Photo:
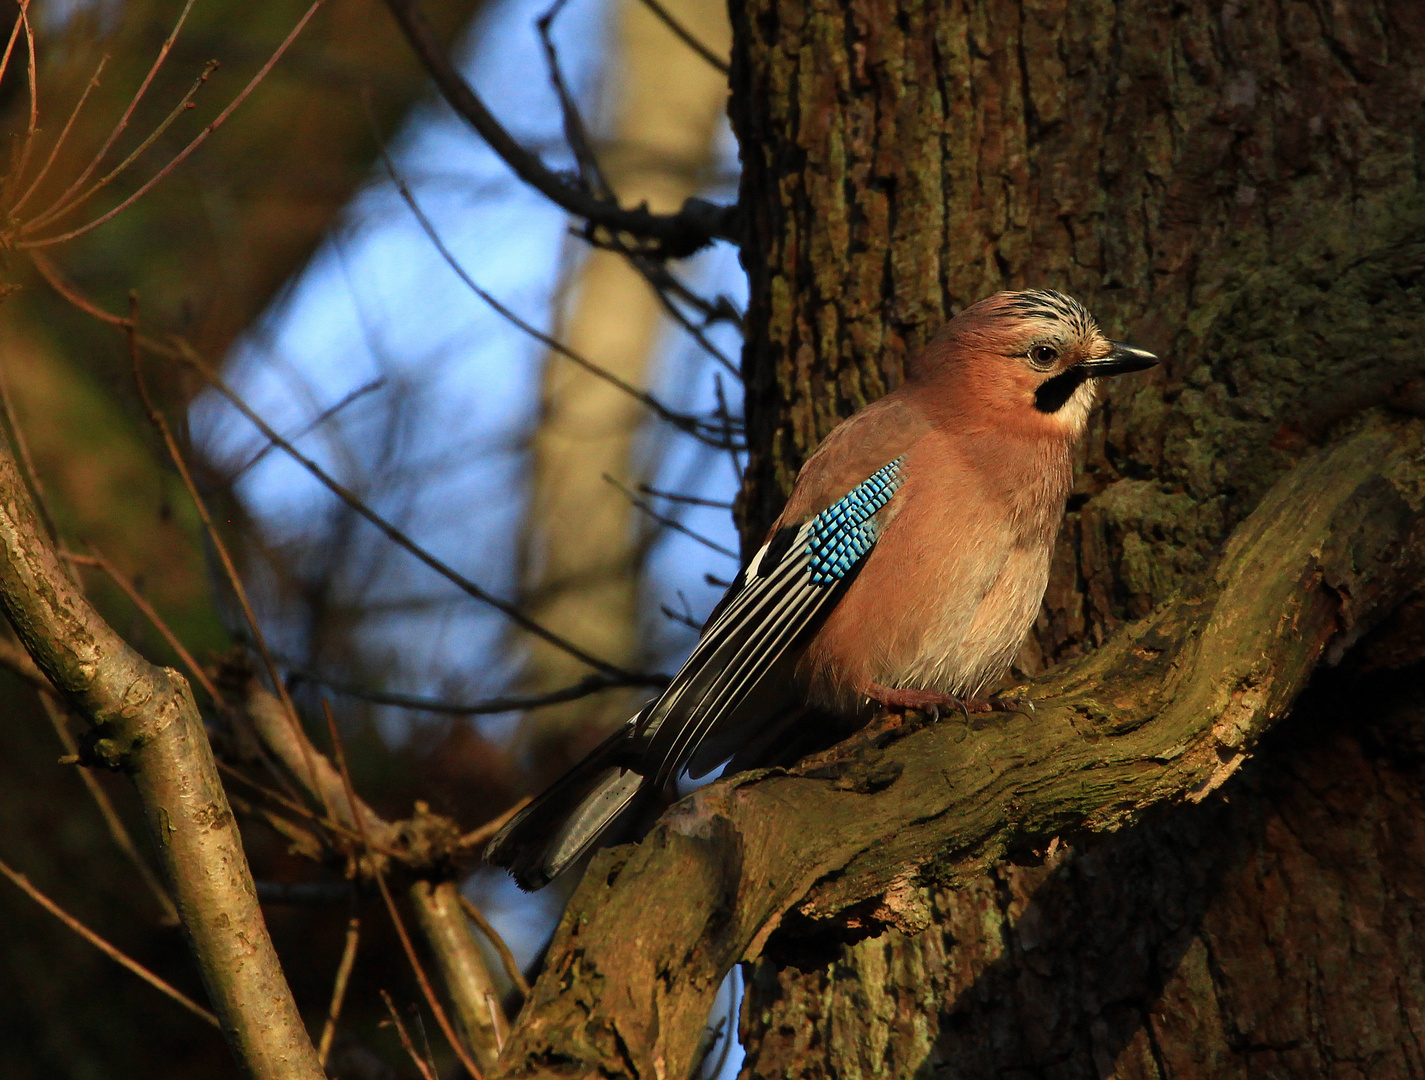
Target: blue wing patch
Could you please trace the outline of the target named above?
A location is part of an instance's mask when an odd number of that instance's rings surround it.
[[[835,503],[813,518],[806,549],[812,583],[825,586],[836,584],[874,546],[880,534],[880,524],[876,516],[902,484],[901,467],[903,458],[898,457],[881,468]]]

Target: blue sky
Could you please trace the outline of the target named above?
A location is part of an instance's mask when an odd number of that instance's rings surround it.
[[[301,433],[322,411],[375,380],[382,384],[345,406],[334,421],[293,441],[427,549],[490,591],[511,598],[525,464],[523,441],[534,417],[541,346],[487,307],[444,262],[382,172],[353,202],[338,229],[227,363],[229,383],[280,433]],[[478,283],[542,330],[552,326],[552,300],[561,275],[581,253],[564,214],[512,178],[507,168],[441,103],[419,110],[389,148],[397,168],[459,262]],[[514,673],[503,650],[503,618],[464,595],[369,531],[346,573],[351,588],[389,606],[359,629],[365,653],[386,659],[387,689],[467,699],[499,694]],[[556,167],[570,167],[534,24],[547,0],[502,0],[488,9],[464,48],[463,66],[479,92],[516,136]],[[670,671],[692,645],[693,632],[658,613],[661,604],[703,618],[721,594],[703,576],[732,577],[736,563],[677,533],[665,533],[652,554],[646,612],[650,664]],[[277,546],[325,528],[337,504],[297,463],[274,451],[243,473],[237,490]],[[554,28],[566,75],[596,120],[611,7],[603,0],[571,0]],[[728,501],[737,487],[731,462],[652,424],[643,436],[647,454],[659,462],[655,486]],[[478,874],[469,887],[522,960],[534,956],[551,927],[558,903],[552,895],[524,896],[501,874]],[[707,411],[714,403],[713,366],[685,333],[669,328],[657,358],[654,391],[675,408]],[[265,444],[261,435],[231,408],[211,395],[194,404],[193,433],[214,462],[245,463]],[[677,268],[703,295],[726,293],[741,307],[746,285],[734,252],[724,244]],[[737,541],[727,510],[687,508],[682,518],[691,528],[734,550]],[[741,344],[730,327],[711,332],[723,352],[736,358]],[[723,133],[723,173],[733,174],[737,159],[730,133]],[[399,740],[409,719],[389,709],[385,728]],[[508,731],[513,716],[478,721],[492,735]],[[277,621],[274,638],[296,650],[297,634]],[[432,602],[404,611],[401,601],[413,595]],[[724,379],[731,402],[740,404],[740,387]],[[730,188],[710,193],[725,200],[736,196]]]

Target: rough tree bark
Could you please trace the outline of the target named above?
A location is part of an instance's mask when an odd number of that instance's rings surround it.
[[[1094,426],[1027,669],[1075,655],[1163,601],[1203,566],[1281,472],[1310,447],[1333,442],[1347,418],[1376,405],[1421,408],[1420,308],[1425,252],[1420,183],[1425,12],[1403,3],[1123,4],[853,2],[734,3],[734,118],[743,146],[749,231],[749,420],[756,462],[743,500],[749,537],[763,527],[807,451],[840,417],[897,382],[903,360],[952,310],[998,288],[1044,285],[1078,293],[1112,330],[1168,357],[1152,381],[1116,388]],[[925,892],[937,925],[913,937],[892,933],[846,948],[829,967],[757,969],[743,1019],[748,1076],[1184,1077],[1420,1074],[1421,920],[1421,609],[1409,604],[1345,673],[1316,687],[1224,799],[1115,836],[1058,850],[1043,867],[1001,867],[953,892]]]

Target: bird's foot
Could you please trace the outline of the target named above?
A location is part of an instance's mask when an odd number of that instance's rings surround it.
[[[938,720],[944,708],[959,710],[968,719],[970,713],[1013,712],[1032,714],[1036,710],[1033,702],[1026,697],[1017,695],[992,696],[986,699],[962,698],[941,692],[912,688],[892,688],[873,683],[864,691],[867,697],[888,709],[900,711],[913,710],[930,713]]]
[[[965,701],[951,694],[914,688],[892,688],[871,682],[864,691],[867,697],[888,709],[899,711],[914,710],[928,713],[938,720],[942,709],[953,708],[963,712],[968,720],[969,711],[988,711],[989,706],[984,703]]]

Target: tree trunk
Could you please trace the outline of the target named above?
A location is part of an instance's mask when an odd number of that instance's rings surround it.
[[[741,507],[748,539],[764,530],[805,456],[839,419],[896,384],[905,358],[956,309],[1002,287],[1054,286],[1082,297],[1108,331],[1167,357],[1153,377],[1113,387],[1090,432],[1043,613],[1021,663],[1027,672],[1093,647],[1122,622],[1146,614],[1202,569],[1267,488],[1307,449],[1336,441],[1368,408],[1423,410],[1425,390],[1418,353],[1425,233],[1420,187],[1425,14],[1408,4],[1098,5],[743,0],[734,6],[734,119],[743,147],[747,219],[749,430],[754,452]],[[1425,992],[1422,873],[1422,610],[1408,607],[1311,692],[1222,797],[1106,838],[1056,847],[1041,867],[1002,867],[963,889],[930,895],[937,925],[912,938],[894,932],[845,948],[832,964],[758,965],[742,1017],[748,1076],[1182,1077],[1421,1074],[1418,1021]]]

